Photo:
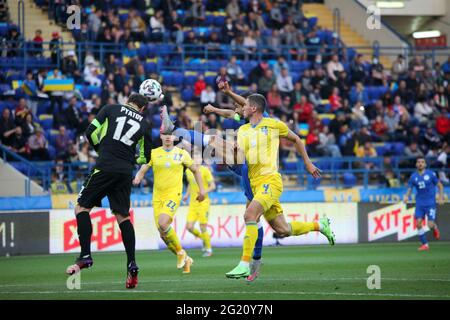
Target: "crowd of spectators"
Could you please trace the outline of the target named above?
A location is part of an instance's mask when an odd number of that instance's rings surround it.
[[[175,0],[159,1],[134,0],[126,20],[122,23],[112,1],[72,0],[49,0],[49,17],[60,23],[65,20],[66,10],[61,10],[72,3],[86,7],[96,3],[93,9],[83,10],[81,29],[74,36],[78,44],[88,41],[124,45],[126,60],[122,65],[115,54],[106,55],[101,62],[97,54],[87,51],[80,62],[73,51],[65,53],[59,70],[43,70],[27,74],[27,79],[35,84],[37,91],[41,90],[45,78],[71,77],[77,82],[101,88],[101,93],[81,102],[76,96],[54,91],[49,94],[50,107],[48,112],[54,114],[54,129],[60,131],[55,140],[56,158],[63,161],[93,160],[93,153],[86,152],[87,144],[78,138],[103,105],[113,103],[123,103],[130,92],[137,90],[143,79],[153,78],[165,83],[160,74],[146,72],[137,54],[136,42],[172,42],[176,44],[204,44],[217,59],[225,59],[220,50],[220,45],[229,44],[234,49],[225,66],[218,68],[217,79],[229,81],[235,89],[239,86],[247,86],[250,92],[259,92],[266,96],[270,115],[285,121],[294,131],[302,133],[311,156],[340,157],[344,156],[371,157],[379,156],[373,143],[386,142],[400,142],[406,145],[401,155],[414,157],[420,155],[436,158],[443,166],[447,166],[446,155],[450,149],[450,55],[446,62],[432,65],[420,56],[406,57],[399,55],[391,66],[382,65],[378,56],[366,62],[363,55],[357,53],[350,61],[342,48],[332,46],[340,41],[334,34],[331,43],[324,43],[317,34],[319,27],[309,25],[303,13],[301,0],[279,1],[260,0],[240,1],[179,1]],[[36,107],[32,98],[19,100],[15,110],[4,109],[0,125],[1,142],[12,150],[30,159],[49,160],[47,139],[36,121]],[[200,74],[192,87],[194,104],[200,107],[210,103],[223,108],[233,108],[233,104],[215,85],[206,83],[204,74]],[[206,37],[199,37],[193,31],[185,33],[182,28],[206,26],[206,11],[222,10],[227,14],[220,32],[212,32]],[[261,61],[246,75],[240,61],[256,59],[261,45],[268,59]],[[185,108],[171,108],[177,115],[179,126],[190,128],[193,120],[188,117]],[[309,62],[309,67],[298,77],[292,71],[291,60]],[[222,128],[222,119],[212,115],[203,118],[205,128]],[[52,59],[58,60],[60,37],[56,32],[52,37]],[[36,30],[35,51],[38,56],[42,51],[42,39],[40,30]],[[287,157],[294,147],[283,140],[280,147],[282,157]],[[374,100],[369,93],[368,87],[386,88],[381,96]],[[288,55],[280,49],[281,44],[296,46]],[[164,85],[166,96],[165,104],[173,105],[171,94]],[[20,38],[20,34],[12,29],[8,39]],[[369,170],[376,164],[368,162],[363,165]],[[8,55],[14,55],[15,48],[8,48]],[[262,36],[265,30],[270,30],[270,36]],[[182,10],[186,13],[181,18],[177,10]],[[186,56],[195,57],[195,53],[186,52]],[[392,155],[388,152],[383,154],[387,159]],[[441,179],[448,182],[444,174]],[[151,119],[152,111],[146,116]]]

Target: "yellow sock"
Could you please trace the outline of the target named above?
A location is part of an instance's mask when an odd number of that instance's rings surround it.
[[[182,247],[177,235],[174,229],[170,226],[168,232],[167,230],[165,238],[167,239],[168,248],[170,243],[171,246],[174,246],[170,250],[176,254],[182,250]]]
[[[193,229],[191,232],[193,235],[201,239],[202,239],[202,233],[198,230],[194,228]]]
[[[256,221],[246,222],[246,232],[244,238],[243,247],[243,251],[241,261],[247,262],[251,262],[250,261],[255,245],[258,235],[258,227]]]
[[[163,240],[167,246],[167,247],[170,251],[176,255],[177,253],[177,252],[174,245],[165,237],[162,237]]]
[[[202,237],[204,244],[205,249],[210,250],[211,248],[211,241],[209,233],[206,231],[205,230],[202,234]]]
[[[291,226],[292,231],[292,235],[295,236],[306,234],[310,232],[311,231],[319,231],[320,229],[319,224],[316,222],[301,222],[295,221],[289,223]]]

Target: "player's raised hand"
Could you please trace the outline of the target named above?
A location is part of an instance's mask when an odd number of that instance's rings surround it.
[[[215,107],[210,104],[209,104],[205,106],[203,110],[205,114],[213,113],[215,109]]]
[[[312,162],[310,162],[306,164],[306,169],[313,177],[317,179],[321,177],[321,170],[315,166]]]
[[[218,84],[218,88],[225,93],[230,92],[231,90],[230,86],[228,82],[229,81],[219,81]]]

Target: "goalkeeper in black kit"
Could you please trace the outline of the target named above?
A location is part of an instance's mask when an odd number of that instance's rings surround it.
[[[126,288],[136,288],[138,281],[138,268],[135,257],[135,231],[129,215],[131,190],[133,177],[134,165],[148,163],[151,152],[151,130],[150,126],[142,114],[149,101],[145,95],[132,93],[124,105],[107,105],[102,108],[85,132],[86,137],[98,154],[98,158],[95,167],[86,180],[78,196],[75,212],[81,252],[75,263],[67,268],[66,273],[70,275],[77,273],[82,269],[91,267],[93,263],[91,252],[91,246],[92,226],[89,214],[93,207],[101,207],[101,200],[106,196],[109,200],[111,211],[115,216],[120,228],[123,242],[127,256],[127,271]],[[136,159],[136,149],[139,145],[139,157]]]

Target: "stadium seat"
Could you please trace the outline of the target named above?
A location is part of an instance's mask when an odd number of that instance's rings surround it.
[[[225,21],[225,19],[226,17],[222,15],[219,15],[214,17],[214,25],[218,27],[220,27],[224,25]]]
[[[137,53],[140,59],[143,60],[147,57],[147,54],[148,52],[146,44],[143,43],[142,42],[137,50]]]
[[[98,96],[101,96],[102,90],[102,89],[103,88],[94,86],[90,86],[88,87],[89,97],[92,97],[94,94]]]
[[[237,128],[239,125],[240,124],[233,119],[224,119],[222,123],[222,128],[223,130],[232,129],[237,129]]]
[[[194,86],[194,85],[196,81],[198,76],[198,72],[194,71],[185,71],[183,78],[183,85],[188,86]]]
[[[321,178],[315,179],[317,178],[312,177],[311,175],[307,175],[307,183],[308,189],[317,189],[317,187],[319,187],[321,182]]]
[[[401,142],[396,142],[393,147],[393,151],[394,155],[398,156],[402,156],[404,154],[405,144]]]
[[[43,129],[46,130],[51,130],[53,126],[53,115],[47,114],[42,114],[40,115],[39,116],[39,122]]]
[[[297,169],[297,161],[289,161],[286,159],[282,159],[282,164],[283,170],[288,171],[296,171]]]
[[[318,21],[318,18],[316,17],[310,17],[308,20],[308,24],[309,28],[313,28],[317,25]]]
[[[159,128],[161,124],[161,119],[159,114],[156,114],[152,116],[152,127],[155,128]]]
[[[56,150],[54,146],[50,144],[49,143],[48,148],[49,157],[52,161],[53,160],[56,158]]]
[[[182,90],[181,95],[182,100],[186,102],[191,101],[194,95],[194,93],[192,89],[188,87]]]
[[[157,139],[160,135],[160,131],[159,128],[153,128],[152,131],[152,137],[153,139]]]
[[[383,145],[381,146],[379,146],[375,147],[376,152],[378,156],[383,156],[385,154],[386,150],[385,146]]]
[[[353,173],[349,173],[347,172],[343,174],[343,184],[345,188],[350,188],[355,186],[357,181],[356,177]]]
[[[147,62],[144,66],[145,72],[148,73],[153,73],[157,71],[157,64],[154,62]]]

